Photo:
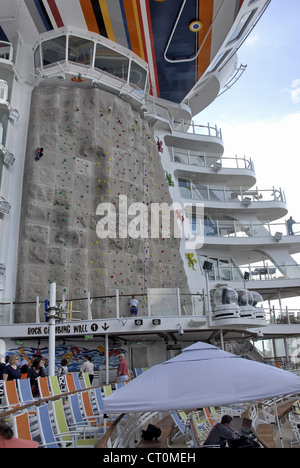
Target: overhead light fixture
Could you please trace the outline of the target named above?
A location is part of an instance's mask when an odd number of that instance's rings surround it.
[[[136,326],[140,326],[143,325],[143,320],[141,319],[138,319],[134,320],[134,322]]]
[[[161,320],[159,319],[153,319],[152,322],[153,325],[160,325],[161,324]]]
[[[177,324],[178,329],[178,333],[181,337],[184,333],[184,331],[181,325],[179,324]]]

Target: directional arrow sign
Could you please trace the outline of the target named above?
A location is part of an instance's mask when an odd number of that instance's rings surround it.
[[[106,321],[102,327],[104,330],[105,331],[109,329],[109,325],[108,327]]]

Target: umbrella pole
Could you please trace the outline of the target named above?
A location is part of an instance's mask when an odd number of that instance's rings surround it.
[[[278,429],[279,436],[280,438],[281,448],[285,448],[284,447],[283,441],[281,428],[279,419],[278,414],[276,401],[275,399],[273,400],[274,404],[274,408],[275,418]]]

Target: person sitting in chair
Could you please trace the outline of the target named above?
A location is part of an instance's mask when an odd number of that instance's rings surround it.
[[[204,443],[204,446],[220,445],[220,448],[224,448],[227,441],[240,438],[237,432],[231,428],[233,419],[230,415],[223,415],[221,422],[216,424],[211,430],[207,438]]]

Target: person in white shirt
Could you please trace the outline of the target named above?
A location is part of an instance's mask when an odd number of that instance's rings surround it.
[[[138,300],[135,299],[135,296],[132,296],[132,299],[130,301],[130,310],[131,316],[137,316],[138,312]]]
[[[85,372],[89,374],[89,376],[91,384],[92,384],[94,377],[94,366],[92,362],[91,361],[91,357],[88,355],[84,355],[84,362],[81,367],[79,375],[81,376]]]

